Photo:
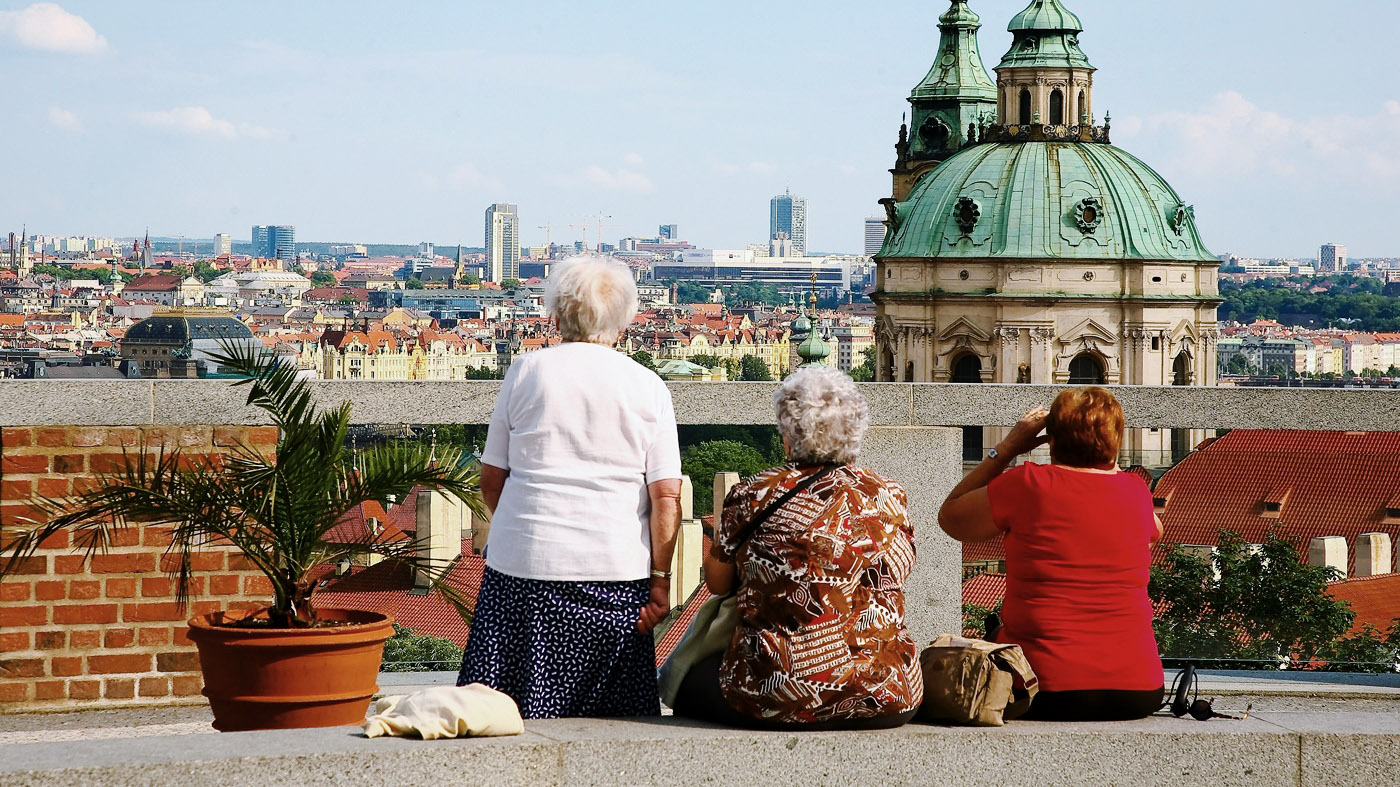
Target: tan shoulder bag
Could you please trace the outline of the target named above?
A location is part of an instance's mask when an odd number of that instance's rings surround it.
[[[1005,721],[1017,718],[1027,712],[1038,689],[1038,681],[1019,646],[945,635],[936,639],[920,656],[925,687],[923,700],[917,718],[928,721],[983,726],[1003,726]]]

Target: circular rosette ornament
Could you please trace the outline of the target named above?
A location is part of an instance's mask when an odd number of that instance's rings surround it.
[[[1102,222],[1103,216],[1103,206],[1099,199],[1094,197],[1088,197],[1079,201],[1074,207],[1073,214],[1076,222],[1081,231],[1087,234],[1095,232]]]
[[[980,203],[976,199],[965,196],[959,198],[954,208],[953,214],[956,221],[963,234],[970,234],[980,221],[982,210]]]
[[[1171,229],[1178,235],[1182,235],[1186,229],[1193,217],[1194,211],[1192,207],[1183,204],[1179,204],[1168,211],[1168,219]]]

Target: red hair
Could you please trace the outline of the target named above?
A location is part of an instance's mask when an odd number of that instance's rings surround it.
[[[1115,463],[1121,446],[1125,428],[1125,422],[1120,402],[1107,390],[1098,386],[1064,391],[1053,401],[1046,423],[1047,433],[1051,439],[1051,454],[1054,462],[1075,467],[1099,468]]]

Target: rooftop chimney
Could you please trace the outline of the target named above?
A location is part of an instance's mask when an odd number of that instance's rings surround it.
[[[1355,577],[1379,576],[1392,573],[1392,537],[1386,533],[1366,533],[1358,536],[1356,540],[1356,556]]]
[[[469,508],[458,499],[435,491],[422,491],[417,493],[417,510],[416,533],[418,556],[428,562],[434,571],[442,571],[461,555],[461,546],[464,533],[470,531],[471,523]],[[431,585],[433,580],[432,573],[425,569],[418,569],[415,575],[415,586],[422,588]]]
[[[1344,579],[1348,574],[1348,547],[1346,538],[1334,536],[1314,538],[1310,541],[1309,552],[1309,564],[1315,566],[1324,566],[1334,568]]]

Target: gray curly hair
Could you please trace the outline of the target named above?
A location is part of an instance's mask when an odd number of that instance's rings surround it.
[[[814,366],[795,371],[778,388],[773,397],[779,430],[786,442],[790,460],[801,464],[852,463],[857,459],[869,422],[867,402],[849,376],[831,367]]]
[[[561,335],[566,341],[615,342],[622,331],[630,325],[638,310],[638,293],[630,272],[625,266],[605,258],[594,256],[578,256],[559,263],[546,282],[545,291],[546,310],[557,322]]]

